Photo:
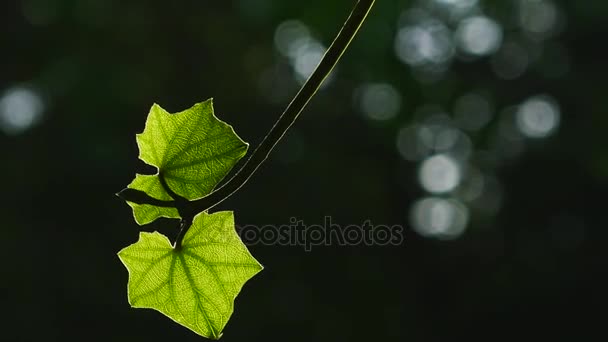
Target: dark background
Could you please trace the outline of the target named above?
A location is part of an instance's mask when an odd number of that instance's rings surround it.
[[[403,241],[399,246],[318,246],[307,253],[302,246],[252,245],[250,250],[266,269],[244,286],[222,340],[258,340],[372,340],[443,341],[462,338],[600,341],[607,319],[606,308],[608,157],[606,45],[608,1],[577,1],[400,1],[380,0],[327,85],[317,95],[267,163],[238,194],[221,204],[216,210],[234,210],[238,225],[287,224],[293,216],[309,224],[322,224],[326,214],[338,225],[371,223],[404,226]],[[0,4],[0,153],[2,252],[2,341],[198,341],[199,337],[152,310],[130,310],[126,297],[127,272],[115,253],[137,240],[139,229],[128,206],[113,195],[131,181],[139,167],[135,134],[141,132],[149,108],[154,101],[173,113],[213,96],[217,115],[234,126],[239,135],[255,147],[300,86],[296,66],[310,60],[311,44],[286,57],[275,43],[277,28],[287,20],[298,20],[316,41],[327,47],[349,13],[353,1],[302,1],[256,0],[226,1],[10,0]],[[477,56],[458,38],[468,17],[483,15],[495,22],[503,39],[484,46],[492,27],[482,26],[468,40],[482,56]],[[175,235],[174,222],[163,220],[142,228]],[[442,189],[424,187],[418,179],[434,154],[434,172],[424,179]],[[394,50],[399,31],[408,43],[400,59]]]

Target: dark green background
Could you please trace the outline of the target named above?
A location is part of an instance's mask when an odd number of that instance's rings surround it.
[[[569,71],[559,77],[548,77],[541,71],[552,56],[536,61],[524,75],[512,81],[494,75],[487,57],[472,62],[455,59],[444,79],[432,84],[418,83],[411,70],[394,56],[393,45],[399,14],[415,5],[413,1],[379,0],[368,21],[344,57],[330,85],[317,95],[277,150],[246,187],[216,209],[234,210],[238,224],[286,224],[292,216],[317,225],[329,214],[338,225],[360,224],[369,218],[373,223],[405,226],[402,246],[323,246],[306,253],[300,246],[250,246],[251,251],[266,269],[247,284],[236,302],[236,310],[225,331],[224,341],[255,340],[328,341],[343,340],[446,341],[452,339],[587,340],[606,329],[607,254],[608,136],[606,50],[608,3],[604,1],[555,1],[566,21],[562,31],[547,41],[564,45],[569,59]],[[275,27],[287,19],[298,19],[310,27],[315,37],[327,46],[347,15],[354,1],[301,1],[257,0],[226,1],[8,0],[0,4],[0,93],[23,84],[40,92],[45,104],[42,121],[18,135],[0,131],[2,306],[0,341],[196,341],[200,338],[154,311],[130,309],[126,297],[127,273],[115,253],[137,240],[139,229],[128,206],[113,195],[131,181],[139,167],[135,134],[142,131],[148,109],[154,101],[173,113],[213,96],[218,117],[232,124],[241,137],[256,146],[287,103],[297,89],[286,60],[273,47]],[[525,141],[522,152],[492,168],[503,189],[502,204],[496,215],[479,218],[473,210],[468,228],[460,238],[446,241],[422,237],[412,230],[408,215],[410,206],[425,193],[416,180],[418,164],[401,158],[394,143],[399,128],[414,121],[414,109],[431,102],[449,109],[457,97],[473,89],[488,91],[498,109],[521,102],[531,96],[546,92],[557,100],[561,109],[560,129],[550,138]],[[353,90],[365,82],[389,82],[404,96],[398,117],[381,123],[364,118],[353,104]],[[486,13],[515,33],[518,29],[512,25],[513,1],[482,1]],[[262,91],[258,85],[261,73],[276,64],[287,71],[271,91]],[[143,228],[174,235],[174,223],[162,221]],[[496,118],[485,132],[473,140],[475,149],[482,150]]]

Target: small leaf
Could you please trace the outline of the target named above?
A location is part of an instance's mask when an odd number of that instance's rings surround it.
[[[231,126],[217,118],[214,114],[212,100],[210,99],[178,113],[170,114],[155,103],[149,113],[143,133],[137,134],[137,141],[140,152],[139,158],[148,164],[156,167],[163,175],[170,189],[177,194],[189,200],[194,200],[208,195],[246,153],[248,144],[238,137]],[[159,174],[146,176],[140,175],[127,187],[146,192],[151,197],[163,200],[172,199],[161,186]],[[133,209],[136,222],[141,225],[152,222],[159,217],[178,217],[176,210],[169,208],[157,208],[152,206],[129,203]]]
[[[143,205],[127,202],[132,207],[135,220],[139,225],[144,225],[150,223],[159,217],[176,218],[180,217],[177,208],[167,208],[144,204]],[[164,190],[157,175],[143,175],[137,174],[135,179],[129,184],[128,188],[138,189],[157,199],[164,200],[170,200],[172,199]]]
[[[233,311],[234,300],[244,284],[263,268],[251,255],[235,231],[233,213],[225,211],[212,214],[202,213],[196,216],[191,227],[184,237],[181,249],[177,250],[172,247],[168,238],[158,232],[150,233],[142,232],[138,242],[120,251],[118,256],[129,271],[128,292],[129,303],[136,308],[148,308],[157,310],[182,325],[202,336],[215,339],[221,337],[222,332]]]

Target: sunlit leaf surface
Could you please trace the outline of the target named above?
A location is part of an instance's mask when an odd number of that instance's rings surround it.
[[[156,167],[163,175],[170,189],[184,198],[191,200],[200,198],[210,193],[214,188],[246,153],[248,144],[238,137],[231,126],[220,120],[214,114],[212,100],[210,99],[181,112],[170,114],[158,105],[153,105],[148,116],[143,133],[137,135],[137,141],[140,151],[139,158],[148,164]],[[135,179],[128,187],[146,192],[151,197],[163,200],[171,199],[161,185],[158,174],[154,175],[136,175]],[[136,222],[141,225],[149,223],[160,217],[178,217],[177,210],[170,208],[160,208],[149,205],[129,204],[133,209]]]
[[[234,300],[244,284],[263,268],[251,255],[235,231],[233,213],[225,211],[212,214],[202,213],[195,217],[193,224],[185,236],[180,250],[174,249],[169,240],[162,234],[142,232],[139,241],[119,252],[119,257],[129,271],[128,296],[129,302],[133,307],[155,309],[182,325],[205,337],[216,339],[220,337],[224,328],[232,313]]]

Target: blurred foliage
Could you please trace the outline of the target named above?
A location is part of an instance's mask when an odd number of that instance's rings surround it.
[[[601,1],[551,1],[559,19],[547,35],[534,33],[547,8],[524,20],[517,14],[526,1],[384,0],[379,2],[329,82],[307,108],[274,155],[245,188],[216,209],[236,208],[236,221],[246,225],[285,224],[293,217],[318,225],[327,214],[339,225],[373,223],[405,226],[403,246],[323,246],[306,253],[301,247],[255,245],[249,247],[266,269],[245,288],[222,340],[398,340],[421,341],[479,337],[498,339],[532,337],[582,340],[601,332],[604,320],[607,220],[604,212],[608,187],[606,53],[600,48],[608,32],[608,3]],[[241,136],[255,147],[297,90],[301,79],[296,68],[301,53],[288,58],[275,47],[276,28],[290,19],[305,25],[316,42],[327,47],[351,8],[353,1],[289,1],[267,0],[204,1],[26,0],[0,3],[1,22],[0,41],[0,141],[4,277],[2,283],[5,310],[0,341],[123,341],[199,340],[197,336],[151,311],[130,310],[126,297],[126,273],[115,253],[138,238],[130,209],[114,196],[140,168],[134,134],[142,131],[146,113],[155,101],[172,113],[213,96],[218,117],[234,126]],[[438,195],[429,193],[420,171],[430,155],[405,160],[396,141],[407,126],[437,139],[436,129],[453,128],[469,143],[469,156],[457,162],[463,169],[477,169],[492,185],[496,210],[483,211],[489,200],[467,202],[460,185]],[[419,234],[409,213],[422,197],[456,201],[466,208],[468,221],[462,233],[447,240]],[[455,48],[443,59],[436,41],[453,41],[462,19],[481,14],[498,24],[502,35],[500,49],[483,56],[472,56]],[[469,132],[454,125],[456,102],[469,93],[481,94],[491,105],[492,119],[480,130]],[[543,96],[558,108],[559,127],[543,138],[526,137],[535,126],[526,124],[523,104]],[[399,105],[382,113],[366,113],[361,91],[388,84],[383,104],[399,95]],[[475,11],[454,22],[436,4],[474,3]],[[526,60],[524,71],[505,78],[497,64]],[[404,49],[412,65],[396,54],[395,43],[399,33],[417,49]],[[173,236],[174,224],[164,219],[145,228]],[[489,30],[461,30],[465,43],[468,31],[484,35]],[[500,55],[508,42],[520,47]],[[418,26],[426,15],[432,26]],[[445,175],[427,177],[431,184]],[[29,109],[18,117],[15,108]]]

